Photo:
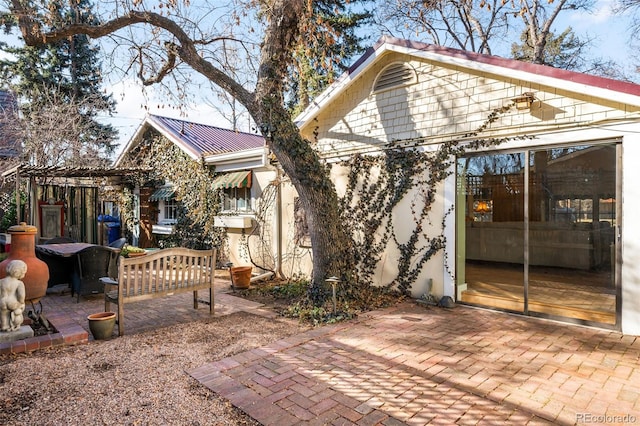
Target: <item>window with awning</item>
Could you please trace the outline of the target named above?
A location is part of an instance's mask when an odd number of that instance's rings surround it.
[[[222,190],[221,197],[221,211],[228,212],[247,212],[251,211],[251,179],[252,175],[251,171],[242,171],[238,172],[226,173],[216,177],[212,184],[213,188]]]
[[[164,187],[158,189],[152,193],[152,194],[149,198],[150,201],[167,201],[173,199],[175,195],[175,189],[171,187]]]
[[[219,188],[223,189],[236,188],[251,188],[251,171],[241,171],[239,172],[235,172],[225,173],[218,176],[214,179],[212,185],[215,189]]]

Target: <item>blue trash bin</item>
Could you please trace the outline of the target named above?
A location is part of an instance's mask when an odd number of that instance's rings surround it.
[[[102,215],[102,214],[98,216],[98,222],[103,222],[106,232],[107,244],[109,244],[116,240],[120,238],[120,221],[118,217],[107,215]]]
[[[116,240],[120,238],[120,223],[118,222],[107,222],[103,225],[105,225],[107,229],[108,244],[109,244]]]
[[[109,215],[104,215],[102,214],[98,216],[98,222],[106,222],[104,223],[111,222],[118,222],[120,221],[118,217]]]

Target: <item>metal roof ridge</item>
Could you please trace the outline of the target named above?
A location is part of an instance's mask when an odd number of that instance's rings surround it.
[[[246,132],[238,130],[230,129],[212,125],[176,118],[158,115],[159,114],[147,114],[152,118],[160,120],[170,120],[177,121],[191,125],[202,126],[227,132],[262,138],[265,138],[259,134]]]

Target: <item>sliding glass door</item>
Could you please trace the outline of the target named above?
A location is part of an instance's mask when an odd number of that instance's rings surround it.
[[[458,177],[462,180],[458,186],[464,193],[464,197],[457,200],[464,202],[464,227],[458,226],[459,232],[463,231],[463,247],[458,246],[465,251],[463,267],[467,286],[466,291],[462,292],[462,301],[475,304],[490,306],[511,311],[524,312],[524,281],[525,266],[524,259],[525,223],[524,219],[525,205],[525,155],[521,153],[502,153],[462,158],[458,162],[459,170]]]
[[[566,146],[515,152],[463,157],[458,160],[458,207],[457,226],[458,268],[457,273],[458,299],[462,302],[527,314],[567,318],[579,322],[615,325],[616,321],[615,237],[617,226],[617,201],[618,149],[615,143]]]

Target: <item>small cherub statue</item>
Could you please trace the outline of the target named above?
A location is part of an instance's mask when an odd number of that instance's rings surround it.
[[[16,309],[13,310],[10,315],[10,321],[11,325],[10,329],[15,330],[19,328],[22,324],[24,320],[23,311],[24,313],[24,304],[21,305],[21,306]]]
[[[23,321],[23,313],[25,309],[25,287],[22,281],[26,273],[27,269],[26,263],[20,260],[13,260],[7,264],[6,271],[7,277],[0,279],[0,331],[13,331],[19,329]]]

